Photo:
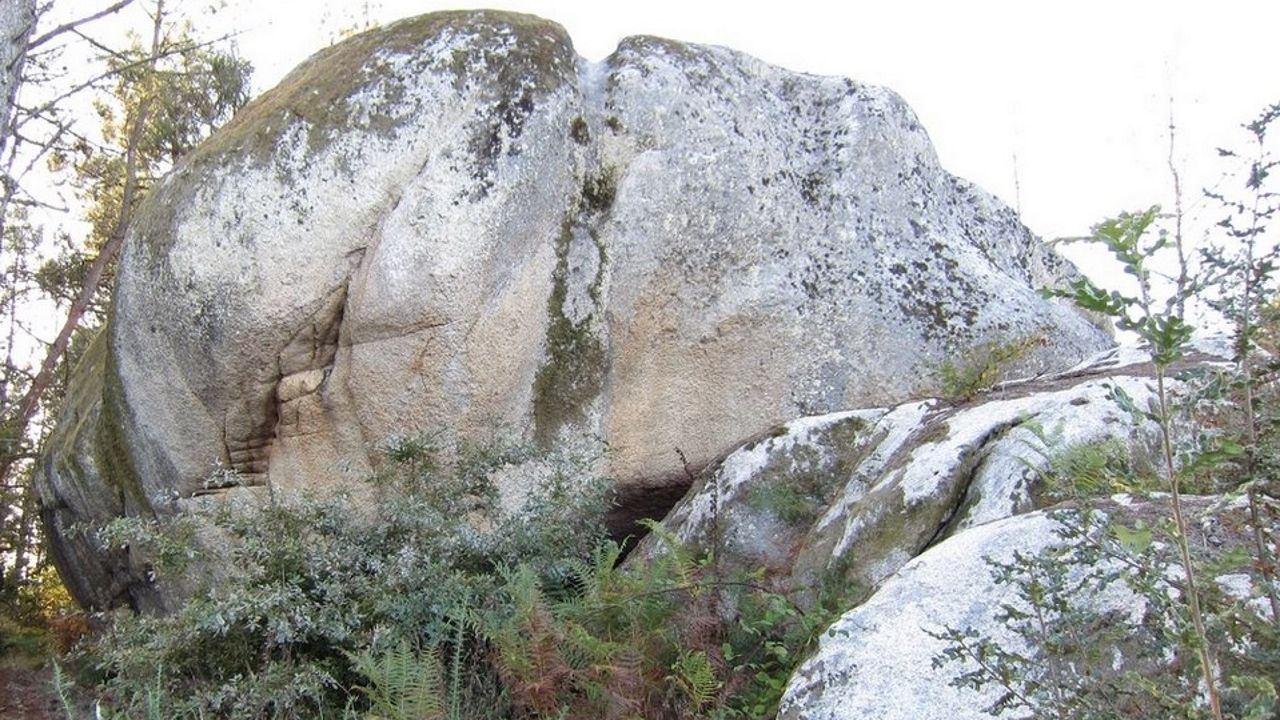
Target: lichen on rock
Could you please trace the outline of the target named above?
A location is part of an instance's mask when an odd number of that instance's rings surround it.
[[[669,532],[691,546],[712,553],[724,573],[764,573],[763,582],[793,595],[804,608],[827,600],[851,608],[925,550],[969,528],[1046,507],[1057,501],[1051,486],[1055,457],[1109,441],[1123,444],[1136,462],[1154,454],[1159,438],[1153,422],[1126,412],[1110,398],[1121,391],[1139,406],[1147,406],[1155,392],[1146,358],[1126,353],[1126,362],[1117,363],[1111,350],[1068,372],[1005,384],[1000,389],[957,404],[936,398],[909,401],[893,407],[858,410],[794,420],[770,434],[749,441],[706,468],[688,494],[663,521]],[[653,542],[641,544],[638,557],[662,550]],[[1222,358],[1197,353],[1195,362],[1212,363]]]
[[[924,129],[900,97],[881,87],[785,71],[734,51],[652,38],[628,38],[602,63],[581,59],[561,26],[538,18],[494,11],[464,11],[413,18],[350,38],[318,53],[248,107],[152,188],[126,241],[118,276],[108,350],[100,356],[105,411],[85,421],[120,451],[109,473],[127,475],[137,511],[200,492],[214,468],[235,468],[253,483],[283,490],[358,484],[377,462],[377,445],[388,436],[438,430],[459,439],[500,426],[523,440],[590,446],[626,497],[680,493],[694,474],[749,437],[796,417],[901,403],[935,385],[936,366],[954,350],[1008,337],[1044,336],[1020,368],[1031,373],[1065,368],[1111,343],[1107,333],[1073,310],[1038,296],[1036,286],[1071,277],[1074,270],[1031,235],[1007,207],[941,169]],[[82,451],[67,449],[45,486],[90,496],[111,494]],[[829,489],[812,482],[791,499],[796,516],[809,514]]]

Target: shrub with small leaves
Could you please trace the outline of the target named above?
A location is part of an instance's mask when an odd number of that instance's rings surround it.
[[[108,633],[91,648],[88,657],[105,679],[104,692],[118,716],[133,716],[160,697],[167,717],[285,718],[330,716],[373,706],[407,687],[368,677],[368,671],[388,670],[402,641],[427,653],[452,650],[475,636],[469,628],[459,641],[459,621],[477,599],[495,596],[500,582],[499,569],[514,561],[548,568],[537,543],[550,537],[560,562],[588,556],[605,535],[597,521],[604,482],[573,477],[578,492],[567,492],[567,469],[533,495],[528,508],[505,513],[487,471],[524,454],[505,446],[487,453],[470,448],[443,462],[430,437],[390,441],[386,447],[387,464],[373,480],[373,504],[367,507],[340,494],[318,496],[273,494],[259,505],[242,501],[212,505],[197,516],[182,516],[162,522],[116,521],[98,533],[103,542],[157,557],[157,572],[181,575],[201,553],[232,557],[230,573],[211,579],[197,571],[186,581],[196,589],[191,600],[171,616],[155,617],[118,613]],[[485,684],[483,652],[469,652],[447,656],[458,671],[475,680],[465,690],[479,692]],[[217,547],[200,547],[196,527],[212,527]],[[555,502],[555,515],[539,511]],[[357,686],[372,690],[373,694],[352,693]],[[502,704],[476,697],[475,704]]]
[[[440,451],[436,438],[396,438],[383,446],[388,463],[373,480],[372,503],[354,503],[344,496],[271,496],[259,506],[228,502],[198,518],[152,522],[120,521],[100,534],[106,542],[181,560],[198,533],[167,537],[162,529],[212,525],[220,544],[203,552],[233,556],[233,573],[204,584],[181,610],[167,618],[121,614],[89,655],[103,676],[108,714],[132,718],[162,707],[164,718],[280,718],[346,717],[466,720],[503,719],[772,718],[791,670],[825,624],[822,614],[805,615],[784,596],[764,589],[755,578],[722,578],[711,556],[693,552],[656,524],[648,525],[664,549],[650,562],[621,565],[622,546],[607,540],[598,521],[607,505],[606,482],[590,479],[588,459],[540,456],[517,443]],[[492,473],[514,463],[537,464],[543,480],[518,510],[503,510]],[[163,563],[162,572],[182,572],[191,563]]]

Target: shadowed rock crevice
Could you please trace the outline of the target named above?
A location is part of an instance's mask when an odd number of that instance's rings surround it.
[[[242,485],[265,485],[273,445],[278,438],[302,436],[314,432],[312,425],[324,410],[320,389],[332,370],[337,353],[348,287],[344,284],[324,297],[315,311],[287,341],[280,352],[270,380],[261,383],[259,392],[250,394],[246,402],[230,411],[224,425],[224,440],[226,451],[226,466],[238,476]]]
[[[677,480],[667,484],[660,484],[649,487],[627,487],[619,489],[614,496],[614,505],[606,515],[604,522],[608,534],[614,541],[631,545],[647,535],[650,531],[640,523],[645,520],[660,521],[687,495],[691,485],[687,480]]]
[[[957,524],[964,518],[965,510],[970,502],[970,492],[977,480],[979,472],[988,457],[1006,437],[1010,431],[1026,423],[1025,417],[1012,421],[998,424],[989,428],[984,436],[980,439],[967,451],[961,454],[954,473],[956,480],[954,489],[944,507],[945,511],[935,533],[930,537],[912,553],[913,557],[929,549],[955,532]],[[1031,488],[1023,488],[1029,498]]]

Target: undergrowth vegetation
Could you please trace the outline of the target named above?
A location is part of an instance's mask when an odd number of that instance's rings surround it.
[[[942,398],[958,402],[967,401],[984,392],[991,390],[1007,379],[1007,371],[1028,356],[1031,350],[1046,341],[1043,336],[1034,335],[1008,341],[993,341],[982,343],[958,355],[956,359],[937,364],[936,368],[940,381],[938,393]]]
[[[52,653],[67,651],[83,631],[81,616],[73,612],[74,603],[56,575],[52,566],[47,566],[16,590],[15,597],[0,600],[0,662],[21,665],[37,665]]]
[[[597,523],[607,499],[603,480],[584,491],[589,462],[534,457],[528,448],[508,445],[441,454],[427,437],[387,442],[384,468],[374,477],[371,503],[336,495],[207,500],[205,510],[156,524],[122,520],[98,531],[102,541],[147,556],[161,576],[195,583],[189,602],[169,617],[117,613],[106,632],[80,653],[81,683],[97,683],[107,717],[127,718],[379,718],[390,720],[534,718],[771,718],[790,670],[825,624],[747,577],[721,577],[712,556],[693,553],[655,526],[653,561],[620,566],[622,550]],[[540,485],[520,508],[505,508],[491,477],[508,463],[531,461],[545,469]],[[204,554],[223,557],[221,576],[208,576]]]

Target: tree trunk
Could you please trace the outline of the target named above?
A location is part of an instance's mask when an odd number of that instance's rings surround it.
[[[0,158],[4,155],[10,136],[10,124],[15,100],[21,80],[22,67],[26,56],[27,45],[35,26],[36,18],[36,0],[0,0]]]
[[[19,526],[14,545],[14,560],[5,583],[8,587],[15,591],[26,581],[29,575],[27,569],[35,543],[35,525],[34,520],[37,510],[33,489],[29,483],[20,491],[17,507],[21,514],[18,522]]]
[[[72,338],[100,285],[107,269],[119,252],[132,220],[132,213],[139,190],[138,173],[138,151],[143,131],[150,119],[151,93],[147,92],[133,117],[128,120],[130,127],[127,141],[125,176],[120,210],[112,233],[89,268],[78,296],[73,303],[58,335],[49,347],[39,370],[22,398],[18,401],[16,415],[11,418],[16,427],[16,436],[25,437],[31,420],[35,415],[45,392],[54,378],[54,374]],[[150,57],[152,68],[160,53],[163,23],[165,18],[164,0],[158,0],[153,18],[152,50]],[[0,479],[9,478],[17,458],[11,455],[0,455]],[[112,7],[119,7],[128,3],[123,0]]]

